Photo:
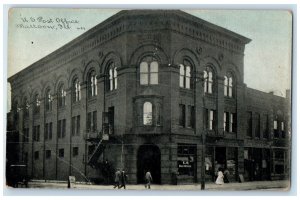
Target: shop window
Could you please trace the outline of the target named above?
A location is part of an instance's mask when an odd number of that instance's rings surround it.
[[[118,84],[117,86],[118,81],[117,76],[117,66],[116,68],[115,63],[111,63],[109,67],[109,90],[111,91],[117,89],[117,88]]]
[[[62,158],[64,157],[64,149],[59,149],[59,157]]]
[[[195,163],[196,151],[196,146],[194,145],[178,145],[177,154],[177,155],[178,175],[181,176],[183,175],[188,176],[195,176],[196,162]]]
[[[58,107],[61,108],[65,106],[66,104],[66,99],[65,101],[66,95],[66,90],[65,92],[64,87],[62,84],[59,88],[58,93]]]
[[[140,63],[140,84],[143,85],[154,85],[158,84],[158,71],[159,65],[158,67],[158,62],[153,60],[153,58],[145,58],[143,62]]]
[[[79,148],[77,147],[73,147],[72,153],[73,155],[73,157],[78,156],[78,154]]]
[[[143,125],[152,125],[152,103],[148,102],[145,102],[143,106]]]
[[[204,69],[204,93],[212,94],[214,92],[213,89],[213,82],[214,76],[213,78],[214,73],[213,75],[213,70],[209,67],[207,67],[205,71]]]
[[[191,67],[188,65],[184,66],[186,65],[180,64],[180,78],[179,83],[180,81],[180,87],[183,88],[190,89],[191,87]]]
[[[185,127],[185,105],[183,104],[179,104],[179,125],[183,127]]]
[[[88,76],[88,97],[90,98],[97,95],[97,78],[95,72],[96,71],[91,71]]]

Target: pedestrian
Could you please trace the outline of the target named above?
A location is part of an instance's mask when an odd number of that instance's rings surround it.
[[[119,188],[125,187],[123,188],[126,189],[126,186],[127,176],[124,169],[123,169],[121,173],[120,180],[121,184]]]
[[[224,183],[224,178],[223,180],[224,176],[221,168],[219,168],[218,171],[218,175],[215,183],[219,185],[223,185]]]
[[[145,175],[145,183],[146,181],[145,188],[149,187],[148,188],[149,190],[151,186],[150,186],[152,181],[152,177],[150,172],[148,169]]]
[[[115,181],[114,179],[115,183],[114,188],[118,187],[119,189],[120,185],[120,181],[121,173],[119,169],[117,169],[117,171],[115,173]]]
[[[226,168],[225,167],[224,174],[224,183],[229,183],[229,179],[228,178],[229,174],[229,170]]]

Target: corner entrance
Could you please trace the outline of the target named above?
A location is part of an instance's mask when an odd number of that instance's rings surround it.
[[[161,156],[160,149],[156,145],[150,144],[145,144],[141,146],[140,146],[138,150],[137,159],[137,183],[145,183],[144,177],[147,170],[150,170],[153,179],[153,183],[160,184],[161,182]]]

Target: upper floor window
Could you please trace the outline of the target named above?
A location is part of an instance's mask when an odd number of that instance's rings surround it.
[[[183,127],[185,127],[185,122],[186,114],[185,116],[186,112],[185,109],[185,105],[183,104],[179,104],[179,125]]]
[[[209,67],[207,67],[205,71],[204,69],[204,93],[207,93],[212,94],[213,92],[213,72],[211,68]]]
[[[278,117],[275,117],[273,124],[274,136],[276,138],[280,137],[279,136],[278,123],[277,119],[276,118]]]
[[[140,84],[143,85],[153,85],[158,84],[158,62],[156,61],[151,61],[148,59],[144,60],[146,61],[141,62],[140,67]]]
[[[66,90],[65,92],[64,87],[62,84],[59,88],[58,93],[58,106],[60,107],[64,107],[66,104]]]
[[[229,75],[224,76],[224,96],[228,97],[232,97],[234,96],[233,83],[233,78],[231,74],[227,74]]]
[[[185,88],[190,89],[191,87],[191,67],[189,66],[185,66],[181,64],[180,65],[180,86],[181,88]]]
[[[143,125],[152,125],[152,117],[153,119],[152,112],[152,103],[148,102],[145,102],[143,106]]]
[[[73,102],[78,102],[81,98],[81,92],[80,83],[77,77],[73,82],[72,90],[73,96]]]
[[[109,69],[109,90],[111,91],[117,89],[117,68],[114,63],[111,63]]]
[[[38,94],[36,94],[34,100],[34,113],[37,114],[40,112],[40,100]]]
[[[53,98],[50,92],[50,90],[47,90],[45,98],[45,106],[47,111],[51,111],[52,109],[52,104]]]
[[[88,78],[88,97],[92,97],[97,95],[97,78],[95,72],[96,71],[93,71],[89,73]]]
[[[24,118],[28,118],[29,116],[29,106],[30,108],[27,98],[25,98],[23,108],[24,106],[24,111],[23,115],[24,113]]]
[[[206,120],[205,126],[207,130],[214,130],[215,128],[216,123],[215,110],[205,109],[205,122]]]

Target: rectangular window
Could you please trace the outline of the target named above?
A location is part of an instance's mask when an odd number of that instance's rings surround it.
[[[46,150],[46,159],[52,158],[51,157],[51,150]]]
[[[264,125],[263,136],[265,138],[269,138],[269,127],[268,116],[266,113],[263,117],[263,127]]]
[[[179,104],[179,125],[183,127],[185,127],[185,105],[181,104]]]
[[[95,149],[95,145],[89,145],[88,148],[88,155],[94,154],[93,153]]]
[[[274,136],[275,138],[279,138],[279,134],[278,125],[278,121],[276,120],[274,120]]]
[[[191,107],[190,116],[191,114],[190,120],[191,128],[195,128],[195,108],[196,107],[192,106]]]
[[[285,123],[283,122],[281,122],[281,126],[282,136],[281,134],[282,138],[285,138]]]
[[[247,136],[252,137],[252,112],[248,111],[250,112],[247,112]]]
[[[34,159],[37,160],[39,159],[39,151],[35,151],[34,154]]]
[[[36,141],[40,141],[40,126],[38,125],[39,126],[34,126],[33,133],[33,140]]]
[[[87,130],[90,131],[92,130],[91,123],[92,123],[91,116],[91,112],[89,112],[87,116]]]
[[[150,65],[150,84],[158,84],[158,63],[156,62],[152,62]]]
[[[59,156],[60,158],[64,157],[64,149],[59,149]]]
[[[49,125],[49,130],[48,137],[50,141],[52,138],[52,122],[50,122]]]
[[[149,74],[148,69],[148,63],[146,62],[142,62],[140,65],[140,84],[143,85],[148,85],[149,82],[148,77],[148,72]]]
[[[231,115],[232,115],[231,119],[233,120],[231,122],[232,130],[231,132],[236,133],[237,131],[237,118],[236,113],[232,113]]]
[[[92,127],[93,131],[97,131],[97,111],[94,111],[93,114],[93,126]]]
[[[224,112],[224,117],[223,115],[224,121],[224,130],[225,132],[229,132],[230,131],[229,126],[229,121],[230,123],[229,118],[229,113],[228,112]]]
[[[211,110],[209,112],[209,130],[213,130],[214,128],[214,112],[215,111]]]
[[[47,140],[48,138],[48,124],[46,122],[45,127],[44,139]]]
[[[79,115],[75,118],[77,119],[76,122],[76,135],[80,135],[80,115]]]
[[[62,126],[61,120],[58,121],[57,130],[57,137],[60,138],[61,138],[61,124]]]
[[[78,156],[78,152],[79,148],[77,147],[73,147],[73,152],[72,150],[73,157]]]
[[[72,125],[71,129],[72,135],[73,136],[74,136],[76,131],[75,128],[76,130],[76,126],[75,122],[76,124],[75,118],[76,120],[76,117],[72,117],[72,123],[71,121]]]
[[[260,114],[259,113],[255,113],[255,136],[256,138],[260,138]]]
[[[66,134],[66,119],[63,119],[62,122],[62,137],[64,138]]]

